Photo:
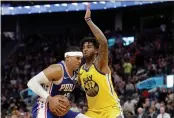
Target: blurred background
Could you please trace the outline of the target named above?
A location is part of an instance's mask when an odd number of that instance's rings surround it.
[[[141,118],[162,118],[158,115],[165,113],[172,118],[174,118],[174,33],[174,2],[159,1],[153,2],[135,2],[131,1],[127,2],[116,2],[112,1],[103,2],[97,2],[91,1],[92,15],[92,19],[97,26],[103,31],[108,40],[109,50],[109,65],[112,71],[112,79],[115,90],[118,95],[124,112],[125,118],[137,118],[141,116]],[[76,1],[70,2],[6,2],[3,1],[1,5],[1,56],[1,72],[2,76],[1,83],[1,118],[32,118],[31,111],[33,103],[37,96],[27,88],[27,83],[30,78],[38,73],[51,64],[56,63],[64,59],[63,55],[66,48],[71,45],[79,46],[80,41],[85,37],[93,36],[84,19],[86,2],[80,2]],[[84,113],[87,109],[87,105],[84,93],[78,85],[70,97],[72,104],[71,110],[78,111]],[[165,111],[161,109],[165,107]]]

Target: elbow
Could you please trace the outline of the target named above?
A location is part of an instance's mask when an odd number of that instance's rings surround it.
[[[104,45],[107,45],[108,43],[106,38],[102,38],[104,39],[100,42]]]
[[[31,88],[32,86],[33,81],[34,80],[30,79],[27,84],[28,88]]]
[[[108,48],[108,44],[107,40],[98,40],[101,47],[106,48]]]
[[[102,34],[101,33],[98,35],[96,35],[96,39],[100,42],[99,43],[104,45],[108,44],[107,38]]]
[[[31,84],[30,80],[29,80],[27,84],[27,85],[29,89]]]

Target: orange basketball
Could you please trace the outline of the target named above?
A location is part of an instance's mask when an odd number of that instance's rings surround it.
[[[57,116],[62,116],[66,114],[69,110],[70,108],[70,104],[69,100],[65,97],[61,95],[57,95],[53,97],[59,97],[60,99],[60,96],[63,101],[64,99],[64,102],[60,101],[58,101],[66,107],[66,110],[64,112],[60,113],[55,112],[55,109],[50,106],[50,105],[49,103],[49,108],[52,113]]]

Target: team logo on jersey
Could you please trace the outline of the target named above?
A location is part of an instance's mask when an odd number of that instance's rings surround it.
[[[88,76],[88,77],[83,79],[84,85],[85,90],[87,95],[91,97],[95,97],[98,93],[99,92],[99,88],[98,84],[94,81],[92,79],[92,75]]]
[[[74,91],[72,90],[76,87],[72,84],[62,84],[59,90],[60,91],[64,91],[69,92]]]

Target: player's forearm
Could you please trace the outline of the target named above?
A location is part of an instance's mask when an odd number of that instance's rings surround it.
[[[48,98],[49,94],[45,91],[41,85],[43,83],[48,83],[49,81],[46,77],[43,72],[40,72],[39,74],[30,79],[28,83],[27,84],[28,87],[35,93],[46,100]]]
[[[97,39],[99,42],[100,43],[107,43],[107,40],[102,31],[93,23],[91,19],[85,21],[87,22],[87,23],[94,35]]]

